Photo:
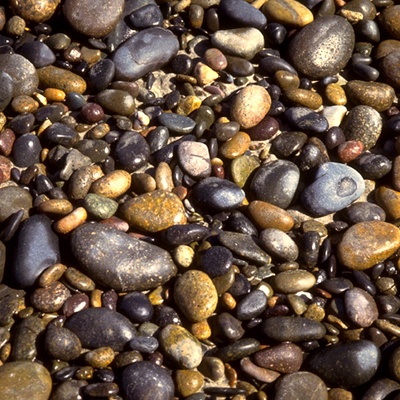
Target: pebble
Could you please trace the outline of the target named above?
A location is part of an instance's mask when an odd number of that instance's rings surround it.
[[[229,159],[235,159],[240,156],[244,154],[248,149],[250,145],[251,141],[250,137],[247,133],[243,132],[239,132],[234,135],[231,139],[225,142],[220,146],[219,151],[222,157]]]
[[[282,373],[288,374],[296,372],[300,369],[303,362],[303,353],[300,347],[292,343],[287,343],[285,342],[269,348],[263,349],[254,354],[254,361],[258,366]]]
[[[344,299],[344,304],[346,313],[350,320],[355,324],[361,327],[365,328],[372,325],[373,322],[377,319],[379,314],[377,306],[373,298],[369,293],[364,290],[360,288],[351,288],[345,292]]]
[[[123,170],[115,170],[105,175],[100,177],[91,184],[90,189],[91,193],[113,199],[118,197],[125,193],[129,188],[131,184],[131,175],[127,171]]]
[[[265,14],[269,21],[278,22],[286,27],[297,28],[301,28],[311,23],[314,19],[312,12],[303,4],[295,0],[286,0],[282,2],[276,0],[272,0],[265,3],[265,4],[262,8],[262,12]]]
[[[304,190],[301,197],[304,205],[309,211],[315,215],[321,216],[334,212],[342,210],[356,200],[363,194],[365,187],[364,181],[359,173],[349,166],[337,163],[329,162],[321,165],[318,169],[315,175],[314,182]]]
[[[204,383],[204,379],[203,375],[196,371],[186,370],[178,370],[175,377],[176,387],[177,392],[183,397],[187,397],[194,394],[198,392],[198,390],[202,387]]]
[[[347,219],[353,224],[361,222],[374,221],[386,221],[386,214],[384,210],[376,204],[365,202],[356,202],[348,207],[348,208],[344,210]]]
[[[133,172],[145,166],[150,156],[150,149],[146,141],[142,135],[136,132],[132,131],[127,131],[120,137],[116,146],[115,150],[116,160],[120,163],[124,170],[129,172]],[[116,102],[115,104],[120,104],[120,102]]]
[[[386,9],[384,9],[379,18],[380,23],[381,23],[384,30],[388,32],[391,38],[399,40],[400,39],[400,35],[398,29],[398,18],[400,10],[400,7],[397,5],[389,7]]]
[[[38,69],[37,72],[40,86],[45,89],[48,88],[52,88],[61,90],[67,94],[72,93],[76,93],[80,94],[84,93],[87,87],[85,80],[81,77],[71,71],[56,67],[51,65]]]
[[[96,97],[97,102],[106,110],[110,113],[130,117],[134,112],[136,107],[135,100],[130,93],[126,91],[117,89],[107,89],[98,93]]]
[[[256,339],[250,338],[244,338],[246,339],[241,339],[233,343],[220,348],[217,353],[217,355],[222,361],[226,363],[238,360],[251,355],[256,352],[260,349],[260,343]]]
[[[21,55],[17,54],[6,54],[0,54],[0,69],[12,78],[13,86],[13,96],[16,97],[22,95],[32,95],[37,88],[39,83],[38,73],[34,65],[27,59]]]
[[[190,270],[177,278],[174,287],[174,299],[180,310],[190,322],[200,322],[206,320],[215,311],[218,301],[218,297],[216,289],[209,276],[204,272],[196,270]]]
[[[327,119],[322,115],[318,113],[307,107],[291,107],[285,111],[284,116],[288,120],[289,124],[293,126],[294,129],[303,132],[314,134],[320,134],[328,130],[329,125]]]
[[[157,190],[150,193],[143,194],[126,202],[120,209],[121,216],[132,226],[146,232],[158,232],[176,224],[185,224],[187,221],[184,208],[182,203],[178,196],[173,193],[165,192],[166,191]]]
[[[375,374],[377,370],[381,356],[379,348],[373,342],[365,340],[352,341],[341,343],[318,350],[307,358],[307,365],[310,370],[322,378],[331,385],[349,388],[361,385],[369,381]]]
[[[153,307],[150,301],[147,296],[140,292],[131,292],[122,297],[119,303],[119,311],[127,317],[134,323],[140,323],[150,321],[153,315],[154,311]]]
[[[16,213],[20,210],[23,210],[23,220],[27,219],[32,208],[32,197],[30,193],[26,190],[18,186],[8,186],[6,187],[0,188],[0,203],[3,205],[0,209],[0,222],[3,222]]]
[[[273,228],[269,228],[262,231],[259,236],[260,244],[271,257],[275,257],[279,260],[287,261],[290,262],[294,261],[298,258],[299,252],[298,246],[292,238],[280,229]]]
[[[177,151],[177,156],[182,170],[196,180],[208,177],[211,173],[211,164],[209,151],[206,145],[203,143],[187,141],[179,144]]]
[[[267,298],[264,292],[260,290],[254,290],[247,295],[237,304],[236,311],[238,319],[242,321],[250,320],[259,316],[267,307]]]
[[[293,65],[298,71],[310,78],[318,79],[334,75],[344,68],[351,57],[355,42],[355,36],[351,24],[345,19],[339,16],[328,16],[320,17],[303,27],[290,43],[288,51]]]
[[[143,399],[148,395],[149,391],[155,399],[167,399],[173,397],[175,390],[175,385],[169,373],[163,368],[150,361],[138,361],[125,367],[122,372],[120,388],[123,394],[127,400]]]
[[[323,400],[328,400],[328,394],[327,387],[323,380],[318,375],[305,371],[301,371],[286,375],[279,379],[276,385],[275,394],[275,400],[294,400],[300,398],[312,398],[314,397]]]
[[[367,105],[360,105],[351,109],[344,123],[343,130],[347,140],[360,140],[363,144],[366,150],[368,150],[375,145],[382,131],[382,118],[378,111]]]
[[[194,187],[192,194],[198,203],[202,206],[208,209],[212,209],[218,211],[230,211],[239,207],[242,203],[245,196],[244,191],[231,181],[215,177],[209,177],[204,179]]]
[[[211,48],[206,50],[204,54],[204,58],[207,65],[215,71],[220,71],[224,70],[227,66],[227,61],[226,57],[221,51],[216,48]]]
[[[289,341],[290,342],[303,342],[322,338],[326,332],[324,325],[319,322],[302,317],[273,316],[267,319],[262,323],[261,328],[262,332],[269,338],[281,342]]]
[[[322,106],[323,100],[321,96],[317,93],[306,89],[294,88],[296,89],[291,89],[285,90],[285,96],[289,102],[299,106],[307,107],[314,110],[318,110]]]
[[[151,289],[166,282],[176,274],[176,268],[172,260],[166,251],[155,246],[130,236],[125,233],[98,223],[92,223],[83,225],[73,231],[71,241],[72,252],[83,268],[85,273],[93,280],[118,291],[126,291]],[[112,248],[108,245],[112,243]]]
[[[189,117],[173,113],[162,113],[158,118],[161,125],[165,126],[170,132],[175,134],[184,135],[192,132],[196,124],[194,120]]]
[[[225,54],[243,58],[250,61],[264,46],[264,38],[260,30],[253,27],[244,27],[242,28],[220,30],[214,33],[211,37],[211,44]]]
[[[235,98],[231,108],[231,116],[232,120],[237,122],[245,129],[252,128],[262,121],[270,109],[271,103],[271,99],[267,91],[263,87],[256,85],[250,85],[241,90]]]
[[[0,111],[3,111],[8,105],[11,101],[13,97],[14,89],[14,85],[12,77],[6,72],[1,70],[0,75],[0,82],[1,86],[0,93]]]
[[[368,82],[357,80],[350,80],[345,86],[348,97],[357,104],[370,106],[380,113],[390,108],[393,103],[395,97],[395,93],[393,88],[387,84],[375,82]]]
[[[52,382],[50,374],[44,366],[35,362],[23,361],[15,361],[2,365],[0,368],[0,389],[1,395],[4,399],[8,398],[12,398],[40,400],[47,400],[50,396],[52,389]],[[18,380],[14,378],[18,376]]]
[[[248,179],[252,174],[254,170],[256,170],[260,165],[260,161],[256,157],[249,155],[244,154],[241,156],[237,157],[232,160],[231,167],[231,173],[233,182],[241,188],[245,186]]]
[[[188,244],[194,242],[203,240],[209,233],[209,229],[203,225],[197,224],[191,224],[181,225],[177,224],[170,227],[163,231],[163,239],[167,245],[172,246]]]
[[[338,256],[341,262],[349,268],[355,270],[365,270],[386,259],[396,251],[400,246],[400,232],[398,228],[386,222],[378,221],[367,221],[358,223],[350,227],[344,234],[338,246]]]
[[[71,361],[79,357],[82,350],[82,346],[80,341],[77,335],[72,331],[66,328],[62,327],[58,327],[54,325],[50,325],[46,330],[44,344],[46,352],[54,359],[59,359],[65,361]]]
[[[382,59],[381,64],[381,69],[386,81],[395,88],[398,89],[400,86],[400,76],[397,71],[396,67],[400,61],[400,52],[394,51]]]
[[[179,43],[175,36],[168,30],[158,27],[152,27],[140,31],[130,38],[123,42],[113,54],[112,59],[115,65],[115,78],[118,80],[126,80],[131,81],[139,79],[148,73],[158,69],[170,61],[171,58],[177,54],[179,47]]]
[[[336,83],[331,83],[326,86],[325,91],[325,95],[328,100],[334,105],[341,106],[343,106],[347,104],[347,98],[346,93],[343,87]]]
[[[264,14],[255,7],[250,4],[244,2],[240,0],[236,0],[230,1],[226,0],[222,0],[220,3],[219,9],[224,17],[234,22],[239,26],[248,26],[256,28],[262,30],[266,27],[267,23],[267,19]]]
[[[171,324],[164,327],[161,331],[159,335],[160,346],[162,347],[167,355],[182,368],[192,369],[197,367],[201,363],[203,354],[200,342],[187,330],[185,328],[178,325]]]
[[[31,302],[34,307],[40,311],[49,313],[53,312],[57,312],[62,307],[65,302],[70,296],[70,292],[68,288],[63,284],[59,282],[54,282],[43,288],[37,288],[33,293],[31,297]]]
[[[306,291],[311,289],[315,285],[316,279],[314,275],[307,271],[298,269],[300,270],[286,271],[281,272],[274,277],[272,285],[278,293],[295,293],[301,291]]]
[[[297,166],[293,162],[285,160],[277,160],[263,165],[258,169],[256,171],[251,182],[250,189],[255,200],[263,201],[284,209],[288,208],[294,197],[300,178],[300,172]]]
[[[109,347],[116,351],[122,351],[125,346],[132,338],[136,336],[136,331],[132,323],[125,317],[121,314],[106,308],[94,308],[92,307],[75,313],[68,318],[64,327],[70,330],[76,334],[80,340],[84,348],[92,349],[96,349],[100,347]]]

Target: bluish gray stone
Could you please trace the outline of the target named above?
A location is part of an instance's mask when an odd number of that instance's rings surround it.
[[[316,112],[309,108],[305,107],[290,107],[285,111],[284,115],[287,120],[292,127],[297,130],[312,134],[320,134],[328,130],[329,126],[328,120],[322,115]]]
[[[118,141],[115,151],[116,158],[125,170],[129,172],[133,172],[140,168],[146,164],[149,158],[150,154],[150,149],[146,141],[142,135],[137,132],[131,131],[127,131],[122,135]]]
[[[314,182],[309,185],[303,192],[301,197],[304,207],[315,216],[321,216],[342,210],[360,197],[363,193],[365,189],[365,183],[361,175],[354,169],[346,165],[332,162],[328,162],[320,166],[317,171],[315,177]]]
[[[115,64],[115,78],[118,80],[136,80],[142,77],[149,72],[159,69],[169,61],[179,51],[179,43],[175,35],[171,31],[158,27],[145,29],[139,32],[127,40],[113,53],[112,58]]]
[[[235,22],[235,26],[247,26],[256,28],[263,31],[267,24],[267,20],[264,14],[259,10],[244,0],[221,0],[219,7],[219,11],[226,17],[233,22]]]

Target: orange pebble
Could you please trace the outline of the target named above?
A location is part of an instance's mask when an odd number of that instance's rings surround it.
[[[65,92],[59,89],[53,88],[48,88],[44,90],[44,93],[43,93],[47,100],[53,102],[57,102],[65,100],[66,95]]]

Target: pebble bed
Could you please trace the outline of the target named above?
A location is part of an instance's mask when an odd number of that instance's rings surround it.
[[[95,399],[124,400],[212,399],[297,400],[400,400],[400,156],[400,111],[395,93],[400,89],[400,7],[397,0],[120,0],[7,0],[0,7],[0,400],[62,400]]]

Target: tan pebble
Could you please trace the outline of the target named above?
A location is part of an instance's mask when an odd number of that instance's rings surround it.
[[[177,13],[181,12],[186,9],[186,8],[190,6],[191,2],[191,0],[180,0],[174,5],[174,9],[175,13]]]
[[[133,173],[131,177],[132,181],[131,183],[132,187],[132,190],[137,194],[141,194],[151,192],[155,190],[156,190],[156,182],[154,178],[150,175],[146,173]]]
[[[52,125],[52,122],[48,119],[46,119],[39,127],[37,130],[37,135],[40,137],[47,128]]]
[[[114,350],[110,347],[100,347],[85,353],[84,358],[85,362],[90,366],[94,368],[107,368],[111,363],[114,359],[115,355]]]
[[[11,348],[11,343],[5,343],[0,349],[0,358],[1,362],[5,363],[8,359],[11,353],[12,347]]]
[[[237,374],[236,370],[230,365],[231,364],[225,363],[225,373],[227,380],[228,378],[229,386],[232,387],[236,387],[237,383]]]
[[[300,80],[298,76],[298,75],[292,73],[287,71],[281,70],[279,70],[275,72],[274,77],[279,87],[285,91],[285,90],[296,89],[298,88],[300,84]]]
[[[183,98],[181,99],[178,104],[176,108],[176,113],[178,114],[187,116],[188,115],[199,108],[201,105],[201,99],[194,95],[190,95]]]
[[[64,199],[50,199],[39,204],[38,209],[40,213],[48,214],[54,216],[66,215],[72,212],[73,211],[73,207],[72,203],[68,200]]]
[[[250,85],[240,90],[240,91],[235,98],[231,107],[231,116],[232,120],[237,122],[245,129],[253,127],[263,120],[270,108],[271,104],[271,99],[267,91],[263,87],[256,85]]]
[[[74,172],[69,180],[68,189],[68,193],[70,198],[74,200],[80,200],[85,198],[88,193],[93,182],[104,176],[104,174],[100,166],[96,165],[89,166],[83,167]]]
[[[78,75],[70,71],[50,65],[42,68],[37,69],[39,80],[41,87],[46,88],[54,88],[62,90],[67,94],[71,92],[76,92],[80,94],[84,93],[86,89],[86,83],[84,79]]]
[[[287,99],[291,102],[298,106],[308,107],[309,108],[315,110],[319,109],[322,105],[323,101],[321,96],[317,93],[313,91],[298,88],[296,89],[291,89],[287,90],[284,94]]]
[[[379,206],[383,208],[389,218],[397,220],[396,219],[400,218],[400,191],[393,190],[389,187],[385,186],[381,186],[376,189],[375,194],[375,200]]]
[[[225,309],[232,310],[236,307],[236,303],[237,304],[235,299],[230,293],[226,292],[224,293],[223,293],[221,297],[222,305]]]
[[[340,9],[339,15],[340,15],[348,20],[351,24],[355,24],[363,20],[364,18],[363,14],[360,12],[355,11],[351,10],[342,9],[341,11]]]
[[[25,95],[20,95],[12,99],[11,106],[12,110],[17,113],[32,112],[36,111],[39,107],[39,103],[36,100],[29,96]]]
[[[312,22],[314,19],[312,12],[308,8],[298,1],[294,0],[268,0],[261,10],[267,17],[268,21],[273,22],[278,22],[286,26],[300,28]]]
[[[91,49],[85,46],[82,46],[81,49],[81,53],[82,59],[88,63],[89,65],[90,66],[100,60],[101,56],[101,54],[100,50],[96,49]]]
[[[177,370],[175,374],[176,389],[179,394],[184,398],[198,392],[199,389],[203,386],[204,382],[204,378],[202,374],[198,371],[186,370]]]
[[[336,317],[335,315],[329,314],[327,317],[327,321],[329,322],[340,329],[349,329],[349,326],[343,322],[340,318]]]
[[[40,105],[45,106],[48,104],[48,100],[44,94],[38,92],[34,92],[32,95],[33,98],[38,101]]]
[[[161,161],[156,168],[155,174],[155,178],[157,189],[161,190],[170,191],[174,188],[174,184],[172,176],[172,172],[171,168],[168,163]]]
[[[90,303],[91,307],[102,307],[102,297],[103,291],[102,291],[98,289],[95,289],[91,292],[90,297]]]
[[[59,280],[62,276],[67,268],[64,264],[58,263],[56,263],[50,267],[45,270],[40,276],[39,281],[39,286],[44,287],[45,287],[54,282]]]
[[[333,104],[334,105],[346,105],[347,103],[347,99],[346,94],[343,88],[343,87],[336,83],[331,83],[326,86],[325,91],[325,96],[329,102]]]
[[[131,175],[127,171],[123,170],[115,170],[98,179],[91,184],[90,190],[92,193],[99,194],[112,199],[116,198],[127,192],[131,185]]]
[[[1,131],[4,127],[7,121],[7,118],[4,113],[0,112],[0,129]]]
[[[190,328],[190,331],[193,335],[195,337],[199,340],[205,340],[209,339],[212,333],[211,328],[207,321],[205,321],[207,320],[192,324]]]
[[[219,150],[222,157],[229,159],[234,159],[244,154],[248,150],[251,140],[250,136],[246,133],[240,131],[234,135],[229,141],[225,142],[221,145]]]
[[[151,292],[150,292],[148,296],[149,300],[153,306],[159,305],[163,304],[165,296],[164,297],[165,291],[165,289],[161,286],[158,287]]]
[[[192,27],[197,29],[202,27],[201,26],[203,25],[204,17],[205,11],[204,13],[204,8],[199,5],[193,4],[191,4],[189,8],[188,14],[190,23]]]
[[[59,233],[66,234],[70,232],[85,222],[87,218],[87,213],[84,207],[78,207],[72,212],[68,215],[55,223],[54,226],[55,231]]]
[[[173,250],[173,258],[176,264],[182,268],[186,268],[190,267],[193,262],[193,261],[195,254],[194,250],[189,246],[185,245],[180,245]]]
[[[256,0],[252,2],[251,5],[256,8],[259,9],[269,0]]]
[[[89,130],[87,134],[88,138],[93,139],[102,139],[106,134],[110,132],[110,126],[106,123],[100,123]]]
[[[215,81],[215,80],[219,78],[219,77],[218,73],[205,64],[201,62],[198,62],[194,68],[193,72],[193,76],[196,78],[197,82],[201,85],[207,85]]]
[[[44,93],[43,93],[46,99],[51,102],[60,102],[65,100],[66,95],[64,91],[58,89],[52,88],[48,88],[44,90]]]
[[[309,319],[312,320],[319,321],[319,322],[323,320],[325,316],[325,313],[324,308],[315,303],[311,303],[308,307],[304,314],[304,317]]]
[[[393,187],[396,191],[400,191],[400,156],[396,156],[393,161],[392,172],[392,181]],[[397,147],[399,144],[400,146],[400,143],[398,139],[396,142]]]
[[[213,70],[218,71],[224,70],[227,67],[228,63],[226,57],[219,49],[215,48],[211,48],[205,51],[204,57],[205,61]]]
[[[91,291],[95,289],[95,285],[94,281],[84,274],[77,269],[72,267],[68,267],[63,276],[66,280],[70,286],[81,291]]]
[[[328,400],[353,400],[353,395],[350,391],[340,388],[333,388],[329,390],[328,395]]]

